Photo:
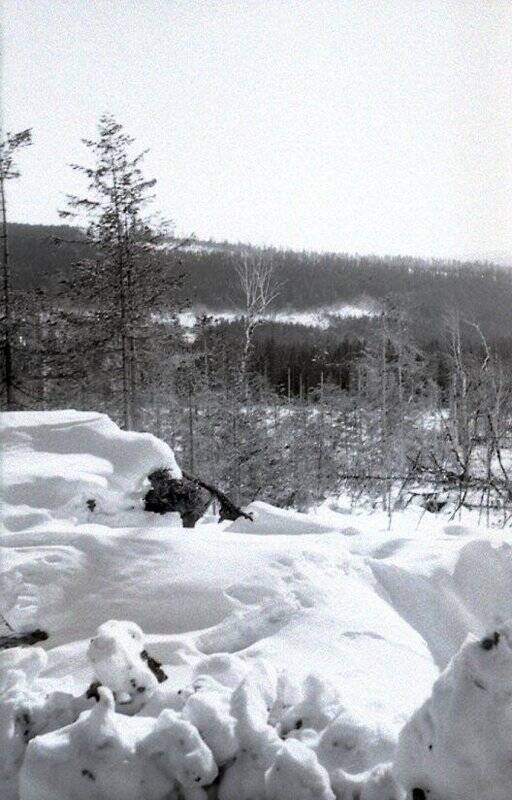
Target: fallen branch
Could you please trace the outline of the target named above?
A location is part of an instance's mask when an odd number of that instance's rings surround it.
[[[148,479],[152,487],[146,494],[144,500],[144,507],[146,511],[162,514],[170,512],[179,512],[184,527],[192,528],[203,515],[210,504],[212,496],[216,498],[220,504],[219,522],[226,520],[233,521],[241,517],[253,522],[253,516],[245,512],[233,503],[228,496],[215,487],[190,474],[182,472],[182,479],[175,478],[168,468],[160,468],[149,474]]]
[[[183,476],[188,480],[196,484],[207,491],[218,500],[220,504],[219,523],[225,520],[234,521],[240,517],[254,522],[252,513],[246,513],[232,502],[227,495],[215,487],[184,471],[182,471]]]
[[[10,633],[4,636],[0,636],[0,650],[12,648],[24,645],[32,645],[48,639],[48,633],[37,628],[36,630],[22,634]]]

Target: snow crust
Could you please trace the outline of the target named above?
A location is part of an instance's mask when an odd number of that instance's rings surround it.
[[[141,510],[144,475],[163,464],[180,474],[170,448],[150,435],[121,432],[105,415],[65,411],[3,414],[3,525],[0,559],[0,610],[17,630],[43,627],[51,635],[43,647],[0,652],[0,797],[4,800],[116,800],[174,798],[237,800],[403,800],[486,800],[511,798],[512,716],[512,567],[510,535],[479,529],[470,515],[454,523],[414,508],[393,516],[344,513],[343,498],[306,515],[254,502],[255,523],[207,523],[185,531],[173,516],[157,517]],[[144,649],[161,661],[168,679],[160,684],[141,653]],[[93,681],[100,681],[99,702],[84,693]]]

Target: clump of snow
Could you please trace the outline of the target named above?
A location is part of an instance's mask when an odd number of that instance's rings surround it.
[[[395,747],[395,741],[392,731],[386,728],[385,723],[378,727],[370,726],[352,713],[343,711],[338,715],[322,730],[316,750],[320,763],[331,773],[339,769],[355,774],[365,772],[377,764],[389,761],[393,758]]]
[[[366,772],[359,774],[346,773],[342,768],[334,772],[331,776],[331,784],[337,800],[404,800],[404,792],[392,774],[392,764],[388,764],[380,764]]]
[[[141,655],[145,648],[143,632],[135,623],[124,621],[110,620],[99,627],[96,636],[91,639],[88,650],[88,656],[94,670],[95,678],[115,693],[119,703],[129,703],[136,699],[138,695],[144,695],[144,699],[149,698],[158,684],[158,680]]]
[[[0,784],[3,800],[17,797],[17,785],[18,773],[23,763],[27,746],[32,739],[44,733],[61,727],[75,720],[87,703],[69,693],[50,688],[47,682],[40,679],[40,674],[47,665],[48,659],[46,652],[41,648],[37,647],[31,650],[20,648],[9,649],[0,653]]]
[[[213,754],[216,762],[220,767],[225,764],[237,753],[237,744],[235,732],[235,720],[231,713],[230,703],[231,699],[231,691],[208,676],[197,678],[194,684],[194,691],[185,703],[183,710],[183,717],[201,731],[201,735]]]
[[[250,668],[246,661],[236,655],[225,653],[218,653],[203,658],[195,664],[193,672],[194,677],[211,676],[217,683],[230,688],[236,688],[247,674]]]
[[[324,680],[312,673],[304,681],[304,698],[285,712],[279,726],[280,734],[284,737],[297,731],[307,730],[322,731],[340,712],[342,708],[337,691]]]
[[[169,781],[168,790],[173,789],[175,783],[179,785],[186,800],[196,800],[207,795],[196,790],[213,783],[218,773],[217,767],[211,751],[201,737],[196,727],[187,720],[183,719],[177,712],[170,710],[163,710],[158,718],[151,732],[139,743],[138,752],[141,756],[147,756]]]
[[[143,761],[136,756],[137,742],[150,732],[152,726],[148,719],[124,717],[115,713],[113,694],[106,688],[102,686],[99,690],[100,700],[92,709],[81,714],[77,721],[68,726],[35,738],[29,745],[20,776],[20,797],[24,800],[101,800],[108,798],[112,800],[139,800],[144,797],[143,782]]]
[[[232,764],[228,766],[222,778],[219,789],[219,800],[264,800],[266,796],[265,789],[265,776],[283,745],[275,729],[268,724],[268,703],[258,690],[258,677],[249,674],[231,696],[231,713],[235,719],[235,732],[237,744],[236,758]]]
[[[265,777],[265,794],[266,800],[335,800],[335,795],[330,785],[328,773],[320,764],[314,752],[302,742],[297,740],[290,740],[281,748]]]

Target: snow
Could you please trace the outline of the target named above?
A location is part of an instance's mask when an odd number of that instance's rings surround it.
[[[326,330],[339,319],[352,318],[373,317],[377,312],[373,306],[363,302],[359,304],[344,303],[300,310],[290,308],[278,310],[260,316],[261,321],[273,322],[283,324],[299,325]],[[184,328],[193,328],[197,323],[198,318],[204,314],[213,317],[213,321],[224,321],[231,322],[242,319],[244,314],[243,310],[210,310],[200,307],[182,312],[176,315],[180,325]]]
[[[510,623],[499,626],[492,636],[480,640],[471,635],[436,682],[431,696],[406,725],[400,736],[395,769],[397,776],[407,789],[420,788],[433,800],[504,800],[510,797],[512,782],[512,763],[510,756],[512,737],[512,627]]]
[[[400,800],[417,788],[430,800],[500,800],[510,795],[512,664],[512,545],[510,533],[479,529],[469,513],[456,523],[413,507],[394,515],[346,513],[343,497],[305,515],[254,502],[255,522],[205,523],[186,531],[174,515],[156,516],[141,510],[145,477],[155,467],[165,465],[180,475],[171,449],[150,435],[123,432],[101,414],[66,411],[3,414],[3,526],[0,561],[0,610],[15,629],[45,628],[50,638],[40,647],[0,652],[0,796],[6,800],[106,800],[187,798],[209,800],[319,800]],[[142,654],[144,650],[162,662],[168,680],[159,683]],[[93,680],[101,683],[99,702],[84,693]]]
[[[137,483],[141,475],[145,476],[155,468],[167,466],[175,477],[182,477],[171,448],[151,435],[122,432],[106,415],[73,411],[3,413],[0,428],[2,455],[2,498],[4,505],[4,524],[9,529],[18,529],[23,526],[19,519],[20,509],[26,523],[45,519],[50,510],[54,516],[67,519],[75,514],[85,522],[88,510],[86,504],[88,499],[95,498],[97,513],[112,517],[114,509],[118,517],[121,510],[132,511],[143,488]]]
[[[139,626],[134,623],[115,620],[111,620],[99,626],[97,633],[91,640],[88,649],[87,654],[94,671],[94,677],[103,685],[115,692],[120,701],[128,703],[136,700],[138,694],[152,694],[158,683],[157,679],[145,661],[141,659],[141,653],[144,649],[144,636]]]
[[[328,773],[319,763],[314,751],[299,740],[289,740],[279,751],[273,763],[265,777],[265,787],[267,800],[335,800],[335,795],[331,788]]]

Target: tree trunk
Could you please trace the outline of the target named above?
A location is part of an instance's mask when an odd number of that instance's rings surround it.
[[[192,386],[189,382],[188,403],[188,416],[189,438],[189,466],[190,472],[194,473],[194,461],[195,457],[194,448],[194,436],[193,413],[192,390]]]
[[[0,178],[0,199],[2,211],[2,257],[4,300],[5,329],[4,342],[4,369],[6,397],[6,404],[7,410],[13,410],[15,407],[12,362],[12,310],[10,300],[10,272],[8,242],[6,205],[5,192],[5,182],[3,178]]]

